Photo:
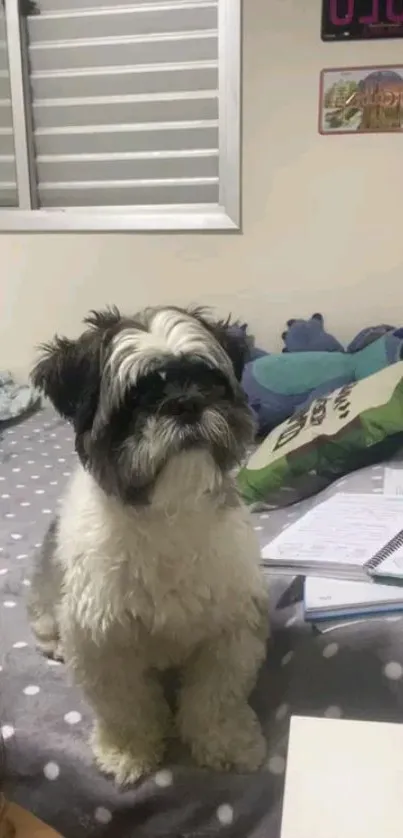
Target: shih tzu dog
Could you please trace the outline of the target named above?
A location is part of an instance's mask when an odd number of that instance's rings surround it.
[[[59,517],[50,527],[34,572],[29,607],[32,626],[42,651],[66,658],[96,715],[91,744],[99,766],[122,783],[131,782],[155,768],[162,758],[173,715],[179,735],[189,745],[196,763],[216,769],[256,770],[265,758],[265,741],[248,699],[265,654],[268,612],[266,591],[259,567],[259,549],[248,514],[237,494],[233,476],[234,466],[242,459],[253,434],[253,421],[239,383],[246,349],[242,337],[223,322],[214,323],[204,311],[160,307],[147,309],[133,317],[124,317],[115,309],[92,313],[86,320],[86,331],[76,340],[55,337],[32,373],[34,383],[73,426],[79,463],[63,501]],[[166,701],[160,674],[167,669],[179,670],[180,682],[175,715]]]

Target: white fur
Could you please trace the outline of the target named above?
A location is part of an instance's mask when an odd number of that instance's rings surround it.
[[[206,331],[205,327],[189,314],[168,308],[160,310],[146,310],[144,317],[147,328],[146,332],[131,326],[120,331],[112,341],[112,351],[106,367],[107,389],[111,386],[117,397],[129,386],[133,386],[141,376],[155,368],[164,357],[180,356],[182,354],[198,355],[214,366],[223,370],[233,380],[233,369],[228,357],[216,339]]]
[[[259,564],[259,548],[245,507],[227,502],[234,490],[229,477],[223,478],[207,451],[192,451],[174,456],[158,478],[150,506],[130,507],[105,494],[88,472],[79,467],[71,481],[62,509],[58,542],[58,559],[64,570],[64,593],[61,606],[61,632],[63,649],[97,716],[92,744],[100,767],[116,776],[119,782],[132,781],[151,769],[161,760],[172,714],[165,700],[158,673],[171,667],[179,667],[182,674],[177,720],[180,735],[190,745],[194,758],[202,765],[220,769],[254,770],[263,762],[266,747],[256,718],[247,701],[265,652],[267,625],[267,598]]]

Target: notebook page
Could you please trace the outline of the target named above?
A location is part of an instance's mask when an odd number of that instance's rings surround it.
[[[281,838],[402,838],[403,810],[403,725],[395,724],[296,717],[292,717],[291,724],[286,775]]]
[[[276,538],[265,546],[262,551],[262,556],[270,566],[270,559],[280,561],[284,563],[301,561],[302,565],[315,566],[315,562],[324,565],[328,563],[361,567],[368,561],[395,535],[403,528],[403,498],[378,495],[340,493],[319,504],[286,529]]]

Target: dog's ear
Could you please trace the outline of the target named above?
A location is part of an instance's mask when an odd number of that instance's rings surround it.
[[[56,336],[53,341],[41,346],[42,356],[32,371],[31,378],[33,383],[52,403],[60,415],[72,422],[78,434],[90,428],[94,417],[98,401],[100,382],[101,352],[105,338],[121,320],[120,312],[115,306],[103,310],[90,312],[83,322],[89,327],[76,341]]]
[[[232,321],[230,316],[226,319],[217,321],[211,318],[207,310],[200,308],[193,308],[188,311],[201,322],[214,336],[226,352],[232,362],[236,378],[240,381],[243,373],[244,367],[250,356],[250,342],[248,338],[246,325],[241,324],[239,321]]]
[[[115,305],[101,310],[91,310],[84,320],[84,323],[103,332],[116,326],[122,319],[119,309]]]
[[[32,382],[52,403],[60,415],[73,423],[78,433],[91,427],[98,400],[100,380],[100,358],[101,338],[93,331],[89,331],[76,340],[56,336],[52,342],[41,346],[42,355],[31,374]]]
[[[250,357],[250,344],[247,334],[246,327],[237,321],[232,323],[230,317],[226,320],[217,321],[213,326],[213,330],[216,337],[232,361],[236,377],[240,382],[245,365]]]

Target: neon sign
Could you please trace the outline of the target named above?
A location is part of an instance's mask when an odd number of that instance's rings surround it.
[[[322,0],[322,39],[326,40],[369,39],[403,37],[403,0]]]

